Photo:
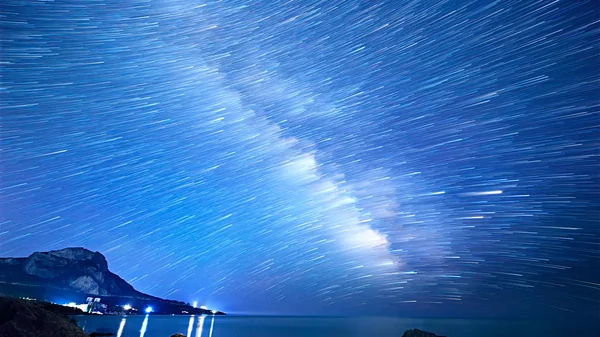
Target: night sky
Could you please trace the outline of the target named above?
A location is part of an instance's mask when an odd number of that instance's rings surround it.
[[[397,315],[597,315],[600,309],[600,199],[599,138],[600,86],[599,3],[573,0],[507,1],[308,1],[96,0],[64,1],[6,0],[1,5],[1,137],[0,256],[26,256],[33,252],[80,245],[106,254],[111,269],[140,290],[154,295],[202,304],[231,313],[316,314],[387,313]]]

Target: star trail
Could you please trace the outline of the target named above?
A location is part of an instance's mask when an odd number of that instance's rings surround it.
[[[600,187],[598,119],[600,90],[598,5],[592,1],[418,1],[227,1],[161,0],[7,1],[1,3],[1,67],[0,256],[25,256],[34,252],[80,245],[106,254],[110,268],[141,291],[235,313],[465,313],[515,314],[532,312],[597,314],[600,303],[599,249]]]

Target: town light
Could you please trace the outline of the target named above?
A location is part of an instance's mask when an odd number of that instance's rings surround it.
[[[123,309],[126,310],[130,310],[132,309],[131,305],[127,304],[125,305],[123,305]]]
[[[196,308],[198,303],[196,302],[198,301],[194,301],[193,304],[193,308]]]
[[[149,313],[153,312],[153,308],[150,306],[148,306],[145,310],[146,313]]]

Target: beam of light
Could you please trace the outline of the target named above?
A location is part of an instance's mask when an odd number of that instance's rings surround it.
[[[118,330],[117,335],[116,337],[121,337],[123,332],[126,321],[126,318],[123,318],[120,323]]]
[[[197,308],[197,306],[198,302],[196,301],[193,302],[193,307],[196,308]]]
[[[191,317],[190,315],[189,325],[188,323],[187,337],[191,337],[192,332],[193,328],[194,316],[193,314]]]
[[[196,332],[195,337],[201,337],[203,329],[204,319],[205,321],[205,316],[203,315],[198,317],[198,320],[196,328]]]
[[[143,337],[147,329],[148,321],[148,319],[149,315],[146,315],[143,322],[140,332],[140,337]]]
[[[213,330],[215,317],[214,318],[214,314],[212,317],[210,329],[209,333],[209,337],[212,337]]]

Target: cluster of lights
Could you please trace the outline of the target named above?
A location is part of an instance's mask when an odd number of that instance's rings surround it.
[[[198,304],[197,300],[196,302],[195,300],[192,305],[194,309],[195,308],[198,308]],[[208,310],[207,306],[202,305],[200,306],[199,307],[200,309],[204,310]],[[219,311],[215,310],[211,310],[212,314],[215,314]]]
[[[154,310],[152,306],[147,306],[144,311],[148,314],[153,312]],[[133,309],[133,307],[129,304],[125,304],[124,306],[123,304],[123,309],[126,311]],[[200,306],[200,308],[205,310],[208,308],[205,306]],[[194,302],[193,305],[194,308],[198,307],[197,306],[197,302]],[[215,314],[218,312],[216,310],[212,310],[212,313]],[[76,305],[75,304],[75,303],[69,303],[68,306]]]
[[[132,310],[133,308],[130,304],[126,304],[122,306],[125,311]],[[151,314],[154,310],[152,306],[147,306],[144,311],[149,314],[150,312]]]
[[[78,309],[85,312],[86,311],[88,310],[88,304],[78,304],[74,302],[68,302],[70,303],[61,304],[64,306]]]
[[[126,311],[132,310],[134,308],[129,304],[125,304],[124,306],[123,304],[123,309]],[[149,306],[145,308],[145,312],[149,314],[150,312],[151,314],[154,310],[152,306]],[[72,302],[64,305],[67,306],[72,307],[76,307],[78,306],[76,303]],[[205,310],[208,308],[205,306],[200,306],[200,308]],[[219,311],[214,310],[210,311],[214,314],[215,314]],[[194,302],[193,307],[196,308],[197,306],[197,302]]]

